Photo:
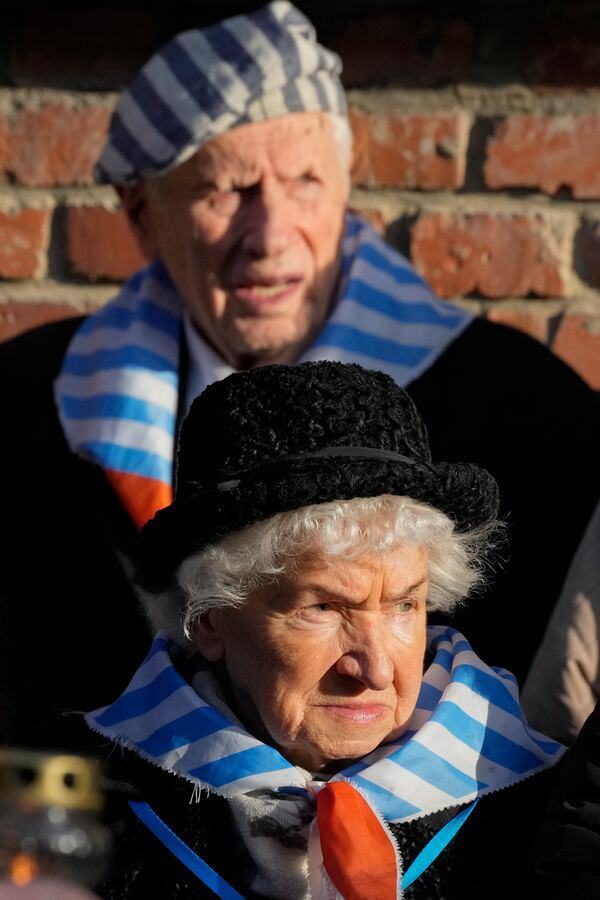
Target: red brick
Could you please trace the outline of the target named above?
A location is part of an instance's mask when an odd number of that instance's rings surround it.
[[[74,271],[84,275],[91,279],[105,278],[119,281],[127,278],[146,262],[140,251],[123,211],[119,209],[112,211],[99,206],[93,207],[81,207],[69,207],[67,215],[68,256]]]
[[[344,65],[342,77],[347,86],[399,83],[409,86],[430,87],[459,80],[465,77],[473,56],[473,31],[470,24],[457,20],[443,20],[431,17],[394,15],[356,17],[348,23],[342,32],[327,43],[341,55]]]
[[[565,314],[560,323],[553,345],[554,352],[574,369],[595,389],[600,389],[600,317],[587,315]]]
[[[123,9],[79,9],[73,3],[66,9],[43,9],[39,5],[22,18],[13,30],[12,72],[15,83],[21,85],[40,85],[46,87],[59,87],[72,86],[78,89],[103,89],[119,87],[128,82],[154,50],[157,40],[155,16],[141,10]]]
[[[37,302],[0,301],[0,341],[6,340],[34,327],[48,322],[75,316],[82,314],[82,310],[67,303]]]
[[[413,188],[432,190],[463,186],[470,119],[465,113],[434,113],[426,115],[366,113],[355,108],[349,113],[355,141],[353,169],[354,184],[369,186]]]
[[[557,240],[564,246],[556,248],[557,238],[541,215],[532,216],[480,213],[467,214],[443,212],[423,214],[413,227],[411,234],[411,255],[418,269],[436,293],[444,297],[475,294],[490,298],[521,297],[529,295],[563,297],[567,290],[563,259],[567,246],[567,231]]]
[[[548,317],[541,314],[533,310],[515,309],[508,307],[504,303],[499,303],[487,312],[487,318],[491,321],[510,326],[526,333],[535,338],[543,343],[547,343],[549,332]]]
[[[577,89],[600,86],[600,29],[597,19],[586,18],[574,21],[572,17],[550,22],[537,28],[534,40],[530,42],[525,52],[528,59],[525,70],[526,81],[537,88],[562,88]]]
[[[9,279],[24,279],[39,278],[45,274],[47,263],[46,253],[48,248],[51,213],[49,210],[31,209],[24,209],[18,212],[12,213],[0,212],[0,278]]]
[[[553,194],[564,186],[570,188],[574,197],[583,199],[600,198],[600,167],[598,163],[598,146],[600,142],[600,115],[531,116],[527,115],[515,115],[503,121],[497,128],[494,136],[488,143],[484,172],[487,186],[493,188],[527,187]]]
[[[101,106],[85,106],[77,108],[66,104],[48,102],[38,107],[26,107],[0,118],[0,175],[6,181],[28,186],[44,186],[78,184],[88,184],[92,182],[92,170],[103,146],[110,116],[110,110]]]

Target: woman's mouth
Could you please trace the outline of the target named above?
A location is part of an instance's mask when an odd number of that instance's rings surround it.
[[[328,713],[336,718],[360,724],[369,724],[379,720],[391,711],[388,707],[382,704],[372,704],[337,705],[335,704],[328,704],[321,707]]]

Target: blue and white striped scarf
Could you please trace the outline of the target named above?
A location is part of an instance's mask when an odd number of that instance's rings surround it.
[[[251,865],[239,873],[247,888],[261,896],[319,900],[340,900],[324,864],[323,842],[314,800],[319,791],[335,782],[345,782],[358,791],[386,833],[395,852],[397,876],[395,896],[402,897],[403,862],[386,822],[401,823],[451,807],[464,806],[480,797],[512,785],[557,763],[565,748],[531,729],[522,718],[515,679],[509,672],[484,665],[458,630],[434,625],[428,629],[428,647],[435,656],[424,675],[416,707],[401,739],[385,744],[331,778],[329,782],[291,764],[277,750],[249,734],[226,706],[217,680],[210,670],[200,669],[187,683],[172,662],[178,650],[163,633],[156,637],[149,654],[122,695],[115,702],[86,716],[87,725],[112,741],[129,748],[148,761],[193,783],[199,795],[202,789],[225,796]]]
[[[401,739],[381,746],[331,779],[346,780],[359,789],[382,818],[389,822],[403,822],[468,802],[511,785],[557,763],[565,748],[528,726],[520,710],[516,680],[505,669],[488,667],[479,659],[461,633],[446,626],[428,626],[428,647],[435,656],[424,674],[416,708]],[[215,702],[214,683],[205,691],[206,680],[201,677],[186,683],[173,664],[171,656],[177,650],[164,633],[158,633],[148,655],[121,696],[114,703],[85,715],[89,726],[111,740],[131,748],[143,758],[194,783],[199,787],[231,799],[262,788],[287,793],[311,791],[311,776],[285,759],[278,751],[249,734],[220,701]]]
[[[170,503],[179,381],[179,351],[182,303],[162,263],[157,261],[131,278],[115,298],[80,326],[69,346],[54,390],[63,430],[72,451],[102,467],[134,521],[141,526],[159,508]],[[425,372],[472,320],[467,312],[437,299],[412,266],[358,217],[348,213],[344,235],[342,271],[338,298],[320,334],[299,361],[350,361],[389,373],[402,388]],[[207,384],[216,376],[213,353],[200,338],[197,342],[207,359],[198,361]]]

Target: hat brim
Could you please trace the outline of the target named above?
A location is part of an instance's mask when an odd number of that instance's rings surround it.
[[[429,504],[449,516],[463,533],[496,518],[499,506],[498,486],[490,473],[474,464],[440,463],[427,466],[403,465],[388,460],[321,458],[292,463],[286,471],[267,477],[244,478],[228,489],[202,488],[159,511],[142,529],[138,577],[144,587],[152,591],[162,591],[168,587],[181,563],[196,552],[232,533],[277,514],[310,505],[363,497],[373,497],[389,494],[409,497]]]

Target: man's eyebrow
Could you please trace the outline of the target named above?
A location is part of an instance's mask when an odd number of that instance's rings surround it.
[[[253,187],[261,180],[252,173],[248,174],[238,170],[234,171],[230,169],[228,172],[217,171],[213,171],[198,173],[196,181],[196,188],[210,188],[219,189],[224,184],[228,185],[232,184],[244,187]]]
[[[198,190],[211,189],[217,187],[216,183],[214,179],[209,177],[199,177],[196,182],[195,187]]]

